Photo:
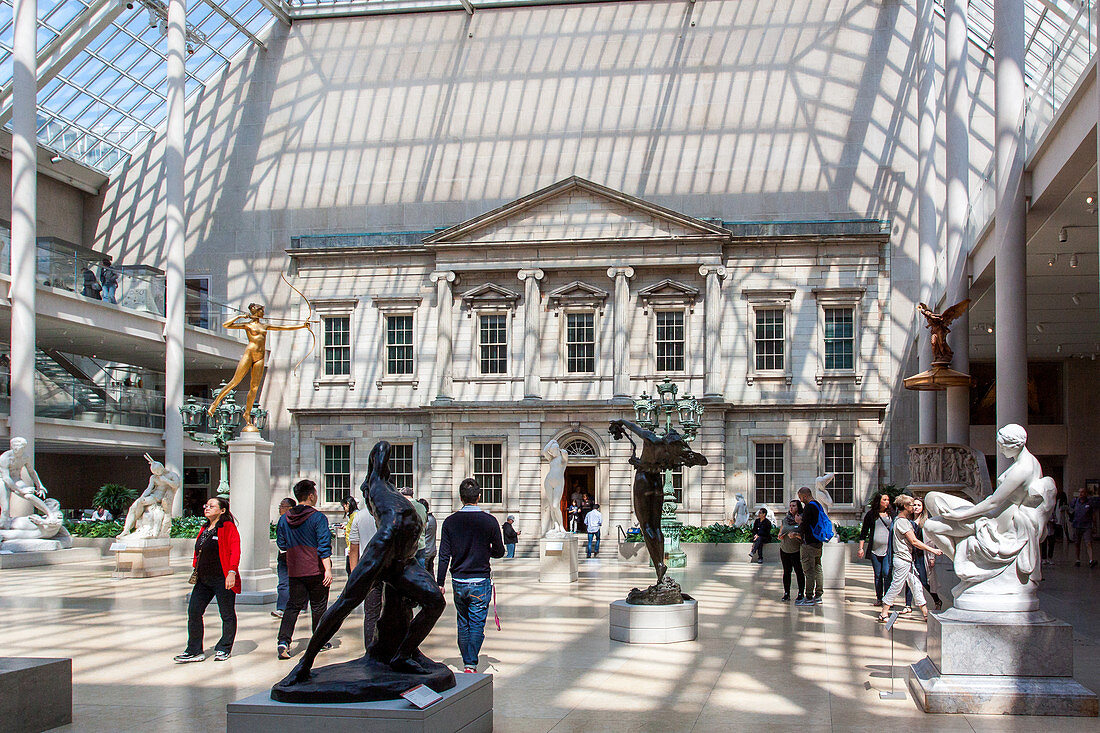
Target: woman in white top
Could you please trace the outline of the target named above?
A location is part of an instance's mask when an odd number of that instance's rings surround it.
[[[904,590],[907,585],[925,620],[929,617],[922,585],[914,566],[913,555],[914,548],[936,556],[941,555],[943,551],[926,544],[917,538],[914,531],[913,517],[914,497],[902,494],[894,499],[898,515],[893,525],[892,534],[893,547],[892,568],[892,580],[889,589],[884,597],[882,611],[878,619],[880,623],[887,623],[892,606],[904,600],[903,595]]]

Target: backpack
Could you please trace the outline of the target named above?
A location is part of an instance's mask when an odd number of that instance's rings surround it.
[[[833,525],[826,513],[819,503],[815,502],[818,508],[818,516],[816,524],[811,528],[811,532],[814,538],[823,543],[829,542],[835,535]]]

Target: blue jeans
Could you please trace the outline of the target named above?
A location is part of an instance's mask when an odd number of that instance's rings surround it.
[[[278,578],[277,589],[277,601],[276,608],[280,611],[285,611],[289,598],[289,581],[288,568],[285,555],[280,554],[277,560],[277,574]]]
[[[888,555],[880,557],[871,552],[870,557],[873,569],[876,599],[880,601],[883,597],[891,582],[891,564]]]
[[[462,582],[452,579],[452,587],[454,595],[454,604],[456,611],[458,644],[464,666],[477,668],[478,656],[484,640],[484,628],[492,592],[491,581],[487,580],[475,582]]]
[[[102,300],[113,304],[117,304],[116,294],[117,283],[107,283],[102,286]]]
[[[514,544],[505,544],[505,548],[506,552],[505,557],[508,558],[515,558],[515,549],[516,545]]]
[[[595,554],[598,554],[600,543],[600,531],[595,532],[588,532],[587,536],[586,557],[590,557]]]

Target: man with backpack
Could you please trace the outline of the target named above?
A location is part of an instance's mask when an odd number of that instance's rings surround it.
[[[821,560],[823,543],[829,541],[833,535],[832,524],[825,511],[814,498],[811,489],[807,487],[801,487],[798,491],[798,497],[804,505],[802,521],[798,533],[802,539],[800,551],[800,561],[804,571],[806,587],[804,600],[796,601],[796,605],[807,606],[820,605],[823,591],[823,576]]]

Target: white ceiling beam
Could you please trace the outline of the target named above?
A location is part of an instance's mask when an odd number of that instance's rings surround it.
[[[112,24],[126,8],[126,0],[96,0],[61,30],[59,35],[48,43],[38,55],[38,65],[37,86],[40,90],[57,75],[102,32]],[[0,127],[11,120],[12,85],[10,81],[0,89]]]
[[[289,28],[292,24],[292,18],[288,13],[285,4],[282,0],[259,0],[260,4],[266,8],[282,23]]]
[[[229,13],[222,9],[216,0],[203,0],[206,4],[241,33],[250,39],[253,44],[261,49],[266,50],[266,46],[253,34],[244,26],[240,23]]]

